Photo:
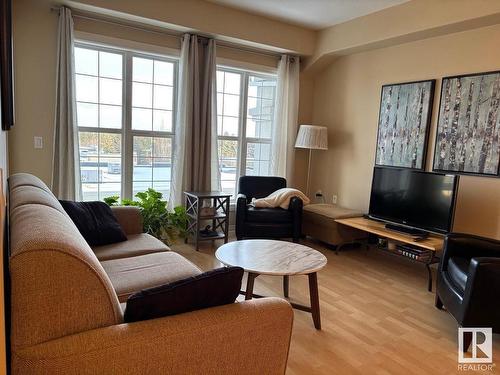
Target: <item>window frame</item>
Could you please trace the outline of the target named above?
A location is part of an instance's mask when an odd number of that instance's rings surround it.
[[[76,40],[73,48],[81,48],[88,49],[100,52],[107,52],[122,55],[122,120],[120,129],[83,126],[79,126],[77,121],[78,134],[81,132],[121,134],[121,190],[120,199],[133,199],[133,164],[134,156],[133,143],[134,137],[138,136],[156,138],[170,138],[172,145],[170,188],[172,180],[174,166],[173,161],[173,155],[175,148],[175,125],[177,117],[177,102],[178,84],[179,58],[174,56],[160,55],[156,53],[150,53],[133,50],[120,47],[114,47],[83,40]],[[133,58],[136,57],[143,58],[172,63],[173,65],[173,74],[172,127],[171,131],[140,130],[132,129],[132,114]],[[75,72],[75,88],[76,86],[76,75],[81,73]],[[98,105],[100,104],[99,91],[98,92]],[[77,160],[80,164],[80,153]],[[80,179],[79,183],[83,185],[80,174]],[[99,190],[101,182],[97,183]],[[98,65],[98,78],[99,76],[99,63]],[[98,189],[98,195],[97,199],[100,199]]]
[[[239,178],[246,175],[247,159],[247,151],[249,143],[268,144],[272,147],[272,133],[274,129],[274,119],[276,107],[276,95],[274,98],[274,107],[272,123],[271,136],[269,139],[264,138],[246,137],[247,120],[249,80],[249,76],[253,76],[266,79],[273,78],[277,80],[277,74],[275,73],[251,70],[242,68],[237,68],[222,64],[217,64],[216,71],[220,71],[239,74],[241,75],[240,90],[239,97],[240,95],[238,130],[238,136],[233,136],[217,135],[217,141],[221,140],[236,141],[238,146],[237,155],[237,159],[236,178],[234,188],[234,195],[230,200],[235,201],[238,193],[237,188]],[[224,92],[215,90],[219,93]]]

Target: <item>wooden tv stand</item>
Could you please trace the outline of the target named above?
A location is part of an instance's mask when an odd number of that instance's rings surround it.
[[[337,223],[358,229],[368,233],[374,234],[385,239],[394,241],[397,244],[406,244],[415,247],[431,251],[432,255],[425,261],[416,260],[404,255],[400,254],[395,250],[386,249],[385,251],[396,255],[405,257],[416,262],[425,264],[428,272],[428,290],[432,292],[432,273],[429,265],[440,262],[437,254],[442,251],[444,239],[444,237],[432,234],[430,234],[427,238],[416,241],[414,236],[387,229],[385,227],[385,223],[362,217],[355,217],[357,218],[337,219],[335,220]]]

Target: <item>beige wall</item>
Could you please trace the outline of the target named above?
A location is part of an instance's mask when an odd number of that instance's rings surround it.
[[[382,84],[437,78],[437,82],[429,146],[427,166],[431,168],[440,89],[440,77],[457,74],[487,71],[500,69],[500,25],[496,25],[459,33],[351,55],[338,58],[324,71],[314,77],[313,123],[329,127],[330,150],[326,151],[317,151],[313,169],[312,191],[323,189],[330,201],[332,194],[337,194],[341,205],[364,210],[368,208],[372,171],[374,161],[380,92]],[[475,233],[481,235],[500,238],[500,178],[462,176],[460,185],[454,230]]]

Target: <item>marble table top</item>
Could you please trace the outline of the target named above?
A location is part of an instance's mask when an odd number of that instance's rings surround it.
[[[266,275],[304,275],[319,271],[327,264],[327,259],[323,254],[309,247],[291,242],[272,240],[257,240],[245,240],[232,242],[225,244],[218,248],[215,254],[216,258],[222,263],[229,266],[237,266],[242,267],[245,271],[255,273]]]

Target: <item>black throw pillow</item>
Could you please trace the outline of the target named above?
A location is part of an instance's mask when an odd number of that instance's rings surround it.
[[[142,290],[128,297],[124,318],[125,322],[132,322],[151,319],[178,314],[210,307],[234,303],[240,291],[242,278],[244,270],[239,267],[225,267],[216,269],[191,277],[160,286]]]
[[[124,241],[128,240],[116,218],[109,207],[106,203],[97,201],[93,202],[77,202],[60,200],[61,205],[73,221],[84,238],[90,246],[100,246]]]

